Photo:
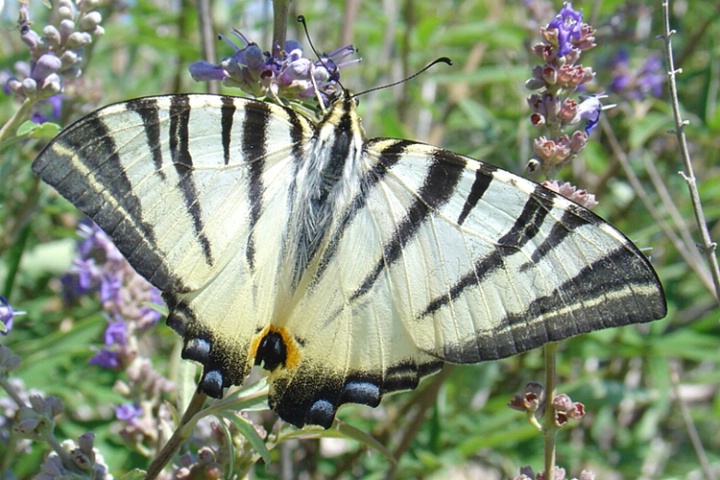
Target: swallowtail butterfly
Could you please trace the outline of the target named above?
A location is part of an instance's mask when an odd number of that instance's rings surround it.
[[[221,397],[226,387],[242,384],[254,364],[269,370],[269,405],[285,420],[299,427],[309,424],[330,426],[341,403],[377,405],[386,392],[415,388],[422,377],[438,370],[444,362],[469,363],[498,359],[585,332],[662,318],[667,312],[662,288],[648,260],[624,235],[591,212],[537,184],[485,163],[436,147],[405,140],[364,137],[354,100],[346,96],[337,100],[318,124],[290,109],[254,100],[214,95],[173,95],[137,99],[103,108],[73,124],[52,141],[33,163],[33,171],[92,219],[111,237],[134,268],[163,292],[169,308],[168,324],[184,338],[183,358],[199,361],[204,367],[200,388],[210,396]]]

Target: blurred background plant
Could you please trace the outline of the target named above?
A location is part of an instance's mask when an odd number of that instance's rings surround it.
[[[121,326],[110,309],[120,281],[94,269],[113,256],[110,250],[94,258],[77,246],[77,212],[34,178],[29,163],[56,130],[22,122],[50,120],[63,126],[98,106],[142,95],[205,90],[205,84],[193,82],[187,67],[201,57],[198,9],[193,2],[107,0],[100,2],[57,2],[51,10],[41,3],[6,3],[0,12],[0,76],[6,95],[0,97],[0,291],[4,298],[0,320],[13,315],[12,330],[0,339],[21,361],[2,350],[0,373],[29,407],[31,395],[61,399],[65,409],[35,400],[54,424],[54,438],[78,440],[62,447],[75,457],[104,465],[117,477],[146,465],[182,403],[186,361],[178,363],[178,337],[161,323],[152,327],[154,314],[141,303],[126,316],[140,315]],[[586,85],[588,94],[605,93],[616,108],[605,111],[581,154],[556,176],[594,194],[599,204],[593,209],[647,249],[669,295],[667,319],[647,325],[597,332],[562,343],[557,365],[562,391],[585,405],[585,415],[558,434],[558,463],[573,477],[591,469],[598,478],[704,478],[720,467],[720,313],[709,268],[702,252],[680,161],[667,89],[662,40],[663,22],[659,3],[624,1],[574,2],[594,28],[597,47],[583,54],[583,63],[592,66],[596,78]],[[438,67],[413,81],[362,96],[361,113],[368,136],[402,137],[437,144],[525,175],[536,132],[531,124],[526,81],[537,61],[530,48],[541,40],[539,30],[553,18],[563,4],[539,0],[512,3],[499,1],[413,2],[299,1],[290,4],[291,17],[304,14],[317,49],[325,52],[350,43],[359,48],[364,63],[343,69],[342,84],[354,92],[404,79],[438,56],[452,57],[455,67]],[[338,418],[378,439],[398,460],[397,464],[363,444],[345,439],[285,437],[270,448],[270,463],[252,468],[259,458],[232,436],[246,425],[236,419],[227,428],[212,420],[201,422],[185,456],[176,462],[177,478],[221,471],[232,445],[245,456],[232,459],[258,478],[347,477],[380,478],[514,478],[526,465],[542,470],[543,444],[535,429],[506,403],[530,381],[543,379],[543,353],[538,350],[503,361],[445,369],[416,391],[387,397],[378,408],[345,407]],[[671,25],[680,33],[673,38],[681,109],[690,123],[685,131],[712,239],[720,238],[720,187],[718,86],[720,71],[713,44],[720,31],[716,1],[671,2]],[[48,450],[43,444],[19,439],[15,401],[0,392],[0,472],[4,479],[36,476]],[[262,46],[270,45],[273,18],[270,1],[210,2],[213,31],[228,36],[234,27]],[[71,296],[70,270],[94,280],[100,291]],[[251,414],[257,435],[278,434],[272,412]],[[124,299],[150,300],[153,293],[132,282]],[[227,44],[217,41],[215,62],[235,52]],[[288,39],[305,38],[294,22],[289,22]],[[49,459],[42,472],[52,477],[57,460]],[[84,236],[103,248],[103,239],[86,230]],[[24,427],[41,425],[35,416]]]

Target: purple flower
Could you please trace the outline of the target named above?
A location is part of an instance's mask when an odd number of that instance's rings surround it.
[[[650,93],[656,97],[661,97],[663,93],[663,87],[666,77],[661,60],[656,56],[652,55],[647,58],[643,67],[641,70],[637,80],[637,87],[639,91],[645,94]]]
[[[118,420],[126,422],[130,425],[134,425],[137,423],[137,419],[142,415],[143,411],[142,407],[136,403],[126,403],[116,408],[115,413]]]
[[[114,369],[120,369],[120,361],[119,354],[104,348],[96,353],[89,361],[89,364],[99,366],[103,368]]]
[[[558,56],[563,57],[572,51],[574,47],[574,43],[580,40],[583,34],[582,23],[582,13],[573,10],[572,5],[569,1],[563,7],[557,16],[548,24],[547,29],[557,29]]]
[[[95,251],[99,251],[101,258],[113,261],[121,261],[125,259],[103,230],[91,221],[87,220],[82,222],[78,226],[78,234],[84,239],[79,246],[80,257],[87,260]]]
[[[226,86],[237,87],[254,96],[269,96],[276,99],[282,98],[291,99],[306,99],[320,96],[320,100],[324,102],[333,96],[338,88],[339,72],[340,67],[359,60],[345,60],[356,52],[352,45],[341,48],[316,60],[303,57],[303,49],[297,41],[287,40],[284,49],[274,54],[263,52],[258,45],[248,40],[241,32],[233,30],[245,47],[240,48],[227,38],[222,37],[236,52],[232,55],[225,58],[218,66],[205,61],[194,62],[189,68],[192,78],[198,81],[221,80]]]
[[[621,49],[615,56],[612,61],[613,79],[610,86],[611,91],[623,94],[632,99],[641,100],[649,95],[656,97],[661,97],[663,93],[663,87],[666,77],[661,60],[657,56],[653,55],[648,56],[645,61],[642,68],[639,71],[631,69],[629,56],[627,50]]]
[[[25,313],[23,312],[15,312],[8,302],[4,296],[0,296],[0,321],[4,326],[4,328],[0,328],[0,334],[5,335],[9,333],[13,326],[13,319],[16,314]]]
[[[585,132],[589,135],[595,127],[599,121],[600,113],[602,110],[602,104],[599,96],[590,96],[580,103],[577,108],[577,112],[580,117],[586,119]]]
[[[120,291],[123,285],[123,279],[118,276],[116,272],[105,270],[100,277],[100,301],[104,303],[109,302],[121,302]]]
[[[58,94],[41,101],[36,105],[35,110],[30,120],[35,123],[40,124],[53,120],[59,120],[61,115],[63,96],[62,94]]]
[[[127,343],[127,324],[121,320],[110,323],[106,329],[104,341],[106,346],[111,346],[116,344],[120,346],[125,346]]]

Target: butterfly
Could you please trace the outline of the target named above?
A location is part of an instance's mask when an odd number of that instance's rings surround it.
[[[350,403],[377,406],[385,393],[416,388],[421,378],[436,371],[446,362],[463,364],[499,359],[593,330],[660,319],[667,313],[663,289],[649,261],[623,234],[591,212],[540,185],[483,162],[440,148],[403,139],[365,138],[354,98],[341,96],[318,123],[286,107],[254,100],[220,95],[171,95],[136,99],[102,108],[63,130],[33,162],[33,172],[91,218],[109,235],[136,271],[161,290],[170,311],[166,323],[184,338],[183,357],[203,364],[199,389],[219,399],[227,387],[241,384],[255,364],[269,370],[269,405],[281,418],[296,426],[330,426],[340,405]]]

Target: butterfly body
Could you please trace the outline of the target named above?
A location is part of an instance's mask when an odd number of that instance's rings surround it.
[[[64,130],[35,161],[32,169],[102,227],[137,271],[162,291],[170,311],[167,323],[184,337],[184,357],[204,364],[200,388],[218,398],[228,386],[241,384],[254,364],[270,370],[270,405],[282,418],[300,427],[309,423],[329,427],[340,404],[356,402],[376,407],[384,393],[416,387],[420,378],[439,369],[444,362],[469,363],[506,357],[553,341],[605,327],[650,321],[666,314],[663,291],[647,259],[620,232],[590,212],[539,185],[485,163],[442,149],[406,140],[365,138],[353,99],[340,98],[318,125],[292,110],[252,100],[210,95],[178,95],[138,99],[101,109]]]

